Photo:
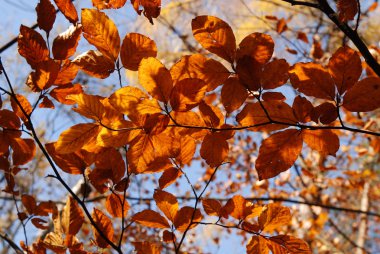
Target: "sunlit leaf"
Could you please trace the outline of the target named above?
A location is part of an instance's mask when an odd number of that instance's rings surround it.
[[[130,206],[127,200],[125,200],[124,195],[120,195],[113,193],[109,195],[106,200],[106,207],[107,211],[110,215],[114,217],[121,218],[126,216],[129,210]]]
[[[105,9],[118,9],[124,6],[127,0],[92,0],[92,2],[95,7],[100,10]]]
[[[157,212],[156,212],[152,210],[143,210],[142,212],[136,213],[136,214],[132,216],[132,220],[140,224],[148,227],[159,228],[170,228],[169,224],[165,218]]]
[[[258,254],[256,253],[265,254],[269,254],[269,249],[268,247],[266,238],[265,238],[261,236],[252,236],[252,237],[246,247],[246,253],[249,254]],[[277,252],[273,252],[275,253],[277,254]]]
[[[282,206],[276,203],[272,203],[267,205],[265,210],[261,213],[258,219],[259,224],[261,229],[265,232],[269,232],[270,233],[282,226],[286,225],[290,223],[291,219],[290,209],[287,207]]]
[[[67,59],[73,55],[76,51],[77,46],[79,42],[82,31],[82,29],[81,25],[71,25],[67,30],[60,34],[54,39],[52,49],[53,54],[55,59],[62,60]]]
[[[167,192],[160,190],[155,190],[153,197],[155,201],[157,206],[165,215],[170,221],[174,222],[175,217],[178,211],[178,202],[175,196],[168,192]]]
[[[244,38],[240,43],[237,52],[237,60],[245,56],[249,56],[253,58],[256,62],[262,65],[268,62],[273,55],[274,47],[274,42],[271,36],[265,34],[259,33],[252,33]]]
[[[248,92],[246,88],[240,83],[238,78],[236,77],[229,77],[225,82],[222,88],[221,93],[221,101],[227,112],[230,113],[234,111],[240,107],[245,101],[248,97]]]
[[[370,77],[362,80],[356,83],[352,88],[348,90],[344,97],[343,102],[343,107],[352,112],[365,112],[372,111],[380,107],[380,78],[376,77]]]
[[[71,23],[76,24],[78,21],[78,15],[74,5],[72,1],[70,0],[54,0],[58,8]]]
[[[77,202],[74,198],[70,197],[68,197],[66,203],[65,207],[64,207],[61,215],[62,227],[64,233],[66,234],[75,235],[78,233],[84,222],[84,214]]]
[[[171,94],[170,100],[170,104],[174,111],[188,111],[197,106],[205,96],[207,85],[204,81],[200,79],[188,78],[189,79],[184,79],[177,82],[174,87]]]
[[[112,222],[109,217],[108,217],[101,211],[95,208],[94,209],[92,214],[92,218],[93,218],[95,223],[98,227],[109,240],[112,241],[114,232]],[[94,227],[92,227],[92,229],[96,242],[97,246],[101,248],[105,248],[109,245]]]
[[[302,133],[303,139],[306,144],[311,148],[325,155],[330,155],[335,156],[335,155],[339,148],[339,139],[337,135],[333,132],[330,130],[303,130]]]
[[[99,51],[96,51],[90,50],[76,57],[72,62],[76,65],[83,71],[92,76],[103,79],[108,77],[114,70],[115,68],[114,63],[111,59],[104,55]]]
[[[194,210],[194,208],[193,207],[185,206],[180,209],[177,214],[174,221],[174,225],[177,230],[181,232],[183,232],[188,228],[193,228],[197,226],[196,222],[200,222],[202,219],[202,215],[199,209]],[[190,223],[194,222],[193,223],[193,224]]]

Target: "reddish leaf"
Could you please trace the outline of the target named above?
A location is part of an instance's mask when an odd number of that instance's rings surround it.
[[[75,201],[72,197],[68,197],[65,207],[63,209],[61,217],[63,231],[65,234],[76,235],[82,226],[84,222],[84,214],[78,204],[76,200]],[[99,222],[96,220],[100,218],[94,217],[94,221]],[[94,213],[95,215],[95,210]],[[103,232],[106,233],[108,232]]]
[[[302,133],[303,139],[306,144],[311,148],[319,152],[324,155],[330,155],[335,156],[335,155],[339,148],[339,139],[337,135],[333,132],[330,130],[303,130]]]
[[[78,15],[74,5],[71,0],[54,0],[58,8],[71,23],[76,24],[78,21]]]
[[[272,232],[276,229],[277,229],[281,226],[286,225],[290,223],[291,219],[290,209],[288,208],[275,203],[272,203],[267,205],[265,210],[261,213],[258,219],[259,224],[262,231],[271,233]]]
[[[162,211],[169,220],[173,222],[178,211],[178,203],[177,198],[173,195],[171,193],[160,190],[155,190],[154,195],[154,199],[158,208]]]
[[[112,221],[98,209],[94,208],[92,215],[94,221],[98,227],[109,240],[112,241],[113,239],[114,229],[113,231]],[[94,227],[92,227],[97,246],[101,248],[107,248],[108,244],[104,239]]]
[[[274,42],[271,36],[265,34],[259,33],[252,33],[244,38],[240,43],[237,52],[237,60],[245,56],[249,56],[253,58],[256,62],[262,65],[268,62],[273,55],[274,47]]]
[[[73,55],[76,51],[77,46],[79,42],[82,31],[82,29],[81,25],[77,25],[75,26],[71,25],[66,31],[60,34],[54,39],[52,49],[53,54],[55,59],[62,60],[67,59]]]
[[[130,207],[128,202],[124,199],[124,195],[120,195],[112,193],[112,194],[109,195],[106,200],[106,208],[109,214],[114,217],[121,218],[126,216],[128,212]]]
[[[380,78],[376,77],[369,77],[371,78],[366,78],[358,82],[349,90],[347,92],[344,97],[343,103],[343,107],[352,112],[365,112],[372,111],[380,107]]]
[[[338,11],[339,19],[341,22],[346,22],[350,20],[353,20],[358,12],[358,4],[356,0],[338,0],[337,3],[337,7]]]
[[[234,111],[240,107],[245,101],[248,97],[248,92],[246,88],[240,83],[238,78],[236,77],[229,77],[225,82],[221,91],[221,101],[227,112],[228,113],[230,113]]]
[[[37,23],[40,29],[44,30],[48,35],[49,33],[52,28],[55,21],[56,15],[55,7],[51,4],[50,0],[40,0],[36,7],[37,17]]]
[[[159,179],[159,186],[162,190],[163,189],[167,187],[173,183],[182,175],[181,171],[176,168],[172,167],[164,171],[164,172]]]
[[[199,209],[194,210],[194,208],[186,206],[180,209],[177,214],[174,221],[174,225],[177,230],[181,232],[183,232],[188,228],[193,228],[197,226],[197,224],[195,223],[190,226],[191,222],[199,222],[202,220],[202,215]]]
[[[132,218],[132,220],[140,224],[148,227],[159,228],[170,228],[169,224],[165,218],[158,213],[152,210],[145,210],[143,211],[135,214]]]

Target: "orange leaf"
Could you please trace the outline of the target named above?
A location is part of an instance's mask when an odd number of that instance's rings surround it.
[[[167,243],[171,243],[176,240],[175,234],[167,230],[166,229],[163,233],[162,240]]]
[[[81,25],[77,25],[75,26],[71,25],[67,30],[60,34],[54,39],[52,49],[53,54],[55,59],[62,60],[68,59],[70,57],[76,52],[76,49],[79,42],[82,31],[82,29]]]
[[[40,29],[44,30],[48,35],[49,33],[52,28],[55,21],[56,15],[56,11],[54,5],[49,1],[51,0],[40,0],[40,1],[37,5],[36,9],[37,15],[37,23]]]
[[[66,59],[67,60],[64,60],[60,70],[56,79],[54,82],[55,85],[67,85],[73,81],[77,74],[79,69],[77,65],[73,64],[71,61]]]
[[[250,202],[240,195],[236,195],[229,199],[223,208],[223,212],[226,213],[236,219],[240,220],[244,220],[247,216],[253,217],[257,215],[251,213],[254,212],[255,206]]]
[[[203,207],[207,215],[214,216],[218,216],[219,218],[222,214],[222,207],[221,203],[217,200],[211,199],[203,199],[202,202]]]
[[[235,37],[231,28],[227,23],[220,19],[216,17],[210,16],[198,16],[192,20],[192,31],[195,39],[206,49],[231,63],[233,63],[235,59],[236,47],[236,42]]]
[[[121,48],[120,56],[122,63],[125,68],[133,71],[137,71],[140,63],[143,58],[153,57],[157,57],[157,48],[155,42],[149,38],[141,34],[135,33],[129,33],[124,37]]]
[[[69,21],[74,24],[78,22],[78,15],[74,5],[71,0],[54,0],[58,8]]]
[[[43,241],[43,244],[44,248],[47,248],[55,252],[56,253],[62,253],[66,252],[67,247],[65,245],[64,247],[64,242],[62,238],[61,234],[54,232],[49,232],[46,236]]]
[[[357,82],[361,75],[362,71],[362,66],[359,54],[347,46],[345,46],[338,49],[333,55],[330,59],[328,64],[329,72],[333,78],[336,86],[339,93],[342,94],[349,89]]]
[[[287,124],[296,124],[297,120],[294,115],[292,108],[284,102],[280,101],[264,101],[260,104],[259,102],[246,104],[242,111],[236,116],[236,120],[243,126],[247,126],[258,125],[268,123],[267,125],[260,126],[252,128],[254,130],[262,130],[270,132],[270,131],[282,129],[287,127],[286,123]],[[270,120],[285,123],[283,124],[269,124]],[[266,111],[269,115],[270,119],[268,119]],[[262,108],[265,108],[266,112]]]
[[[286,97],[280,92],[266,92],[262,94],[262,100],[265,101],[285,101],[286,99]]]
[[[258,173],[260,180],[267,179],[274,177],[290,168],[295,162],[301,152],[303,143],[302,138],[300,131],[293,129],[289,129],[284,131],[276,133],[270,136],[262,142],[259,153],[255,166]]]
[[[129,210],[130,206],[128,202],[124,199],[124,195],[118,195],[114,193],[112,193],[107,197],[106,202],[106,208],[109,214],[114,217],[121,218],[125,217],[127,214]]]
[[[112,241],[113,239],[114,229],[113,231],[112,221],[98,209],[94,208],[92,215],[93,219],[94,219],[95,223],[98,227],[108,239]],[[92,228],[97,245],[101,248],[105,248],[109,245],[108,244],[93,226]]]
[[[245,101],[248,97],[248,93],[246,88],[242,85],[237,77],[229,77],[225,82],[222,88],[221,93],[221,101],[227,112],[228,113],[230,113],[234,111],[240,107]]]
[[[36,71],[31,73],[26,83],[33,91],[39,91],[47,89],[53,84],[58,75],[60,67],[58,63],[51,59],[48,59],[48,60],[40,62],[35,66],[36,70]]]
[[[156,135],[163,132],[167,127],[170,120],[169,116],[158,113],[150,115],[146,115],[143,128],[146,134]]]
[[[151,96],[160,101],[167,103],[169,100],[173,85],[171,74],[159,60],[153,57],[152,57],[142,59],[138,69],[138,76],[140,84],[144,87]]]
[[[311,148],[319,152],[324,155],[330,155],[335,156],[335,155],[339,148],[339,139],[337,135],[333,132],[330,130],[303,130],[302,132],[302,136],[305,143]]]
[[[159,185],[160,189],[163,189],[167,187],[173,183],[182,175],[181,171],[176,168],[172,167],[170,168],[165,170],[164,172],[159,179]]]
[[[284,225],[288,225],[290,223],[291,219],[290,209],[286,207],[280,205],[276,203],[271,203],[267,205],[265,210],[261,213],[258,219],[259,224],[262,231],[266,232],[271,233],[276,229]]]
[[[55,148],[55,144],[53,143],[49,143],[45,145],[46,149],[50,155],[53,159],[55,164],[56,164],[65,172],[71,174],[83,174],[84,170],[86,169],[87,165],[84,160],[83,155],[81,155],[79,151],[72,153],[64,154],[60,154],[56,153]]]
[[[84,214],[80,207],[79,206],[76,200],[75,201],[72,197],[68,197],[65,207],[63,209],[61,217],[63,233],[72,235],[76,235],[82,226],[84,222]]]
[[[105,108],[101,101],[104,97],[93,95],[82,94],[78,94],[70,95],[66,97],[67,99],[75,101],[77,105],[77,108],[73,108],[74,111],[78,113],[87,118],[94,119],[95,121],[99,121],[102,120],[103,116],[105,113]]]
[[[341,22],[346,22],[350,20],[354,20],[355,17],[358,12],[358,4],[356,0],[338,0],[337,3],[337,7],[338,11],[339,19]]]
[[[61,103],[64,104],[75,104],[75,102],[71,100],[66,99],[67,96],[71,94],[79,94],[83,92],[82,87],[80,84],[74,84],[76,85],[69,84],[68,85],[64,85],[53,89],[49,94],[55,99]]]
[[[227,79],[230,74],[229,70],[225,67],[219,62],[213,59],[206,58],[206,57],[200,54],[196,54],[192,55],[183,56],[176,64],[174,64],[170,70],[170,72],[174,82],[175,83],[187,78],[197,78],[203,80],[207,85],[207,91],[212,91],[218,86],[222,84]]]
[[[300,96],[296,96],[293,102],[292,108],[294,113],[294,114],[299,122],[306,123],[311,121],[311,115],[313,111],[314,107],[313,107],[312,103],[305,98]]]
[[[58,140],[55,144],[55,148],[57,153],[62,154],[66,154],[74,152],[80,149],[92,139],[96,137],[99,131],[99,127],[97,124],[89,123],[83,124],[78,124],[71,127],[66,131],[62,132]]]
[[[188,111],[197,106],[205,96],[207,85],[203,80],[199,79],[188,78],[179,81],[176,83],[172,91],[170,99],[170,103],[174,111]]]
[[[260,236],[253,236],[250,240],[246,247],[246,253],[249,254],[258,254],[256,253],[265,254],[269,254],[269,249],[267,243],[268,241],[263,237],[259,235]],[[277,254],[277,252],[273,252],[275,253]]]
[[[296,238],[292,236],[284,235],[276,235],[278,236],[273,236],[269,238],[268,238],[267,242],[272,253],[287,253],[306,254],[311,254],[312,252],[310,248],[306,242],[300,239]]]
[[[335,105],[329,102],[325,102],[321,104],[314,108],[311,114],[311,119],[315,122],[317,123],[320,122],[323,124],[327,124],[331,123],[337,119],[338,118],[338,114],[337,109]]]
[[[95,46],[102,54],[109,57],[115,62],[118,57],[120,49],[120,37],[117,28],[111,19],[104,13],[97,10],[91,9],[82,9],[82,17],[83,35],[87,40],[91,44]]]
[[[228,155],[229,150],[229,146],[225,138],[219,134],[217,133],[212,133],[207,135],[206,135],[202,143],[201,149],[200,150],[200,154],[202,158],[206,160],[207,164],[211,167],[216,167],[222,164],[226,159]]]
[[[143,13],[148,19],[153,26],[153,19],[151,18],[156,18],[160,15],[161,5],[161,0],[131,0],[131,2],[134,8],[138,14],[139,16],[143,11]],[[144,9],[145,10],[141,10],[140,8],[140,4]]]
[[[34,226],[39,229],[45,230],[49,228],[48,222],[47,221],[40,218],[34,217],[36,218],[32,218],[31,221]]]
[[[30,65],[34,68],[36,64],[40,62],[48,59],[49,52],[44,39],[39,33],[28,27],[21,25],[20,29],[20,33],[18,37],[18,50],[19,54],[25,58]]]
[[[289,70],[290,78],[291,83],[294,88],[308,96],[311,96],[323,99],[334,100],[335,98],[335,87],[333,79],[330,75],[321,65],[313,63],[297,63]]]
[[[97,140],[97,144],[104,147],[113,147],[117,148],[128,144],[136,137],[141,134],[142,130],[136,126],[136,125],[129,121],[121,120],[123,121],[112,122],[114,123],[107,124],[107,129],[106,127],[102,127],[98,135]],[[119,131],[113,131],[117,129]],[[108,129],[111,128],[112,130]]]
[[[12,158],[13,164],[14,165],[23,165],[30,161],[34,158],[36,151],[36,147],[33,139],[29,139],[13,138],[11,141],[11,146],[13,150]]]
[[[237,52],[237,60],[245,56],[249,56],[253,58],[256,62],[262,65],[268,62],[273,55],[274,47],[274,42],[271,36],[265,34],[259,33],[252,33],[244,38],[240,43]]]
[[[174,225],[177,230],[181,232],[183,232],[188,228],[190,229],[196,227],[197,225],[196,223],[191,225],[191,226],[189,225],[193,222],[200,222],[202,219],[202,215],[199,209],[194,210],[194,208],[193,207],[185,206],[180,209],[177,214],[174,221]]]
[[[159,228],[170,228],[170,226],[166,219],[157,212],[156,212],[152,210],[144,210],[141,212],[134,214],[131,219],[136,222],[140,224],[148,227]]]
[[[178,211],[178,203],[177,198],[173,195],[171,193],[160,190],[155,190],[154,195],[154,199],[158,208],[162,211],[169,220],[173,222]]]
[[[352,112],[365,112],[372,111],[380,107],[380,78],[376,77],[369,77],[371,78],[366,78],[358,82],[349,90],[347,92],[344,97],[343,102],[343,107]]]
[[[92,0],[93,6],[100,10],[105,9],[118,9],[124,6],[127,0]]]
[[[114,63],[111,59],[104,55],[99,51],[96,51],[90,50],[76,57],[72,62],[76,65],[83,71],[92,76],[102,79],[106,78],[113,72],[115,68]]]
[[[149,99],[149,96],[136,87],[127,86],[119,89],[109,97],[109,101],[112,106],[117,110],[127,115],[132,121],[138,119],[140,115],[149,114],[159,113],[162,111],[157,101]]]
[[[281,86],[286,83],[289,78],[288,72],[289,68],[289,65],[286,60],[282,59],[278,59],[270,62],[264,66],[260,82],[263,89],[273,89]]]
[[[145,242],[132,242],[135,248],[134,252],[136,252],[136,254],[160,254],[162,249],[162,245],[157,243]]]
[[[260,77],[261,79],[263,65],[259,63],[254,59],[250,56],[244,56],[240,58],[239,58],[237,62],[236,71],[238,75],[239,79],[239,80],[244,87],[251,91],[255,91],[259,90],[261,86],[260,81]]]
[[[183,166],[187,164],[188,166],[191,163],[196,150],[196,144],[194,139],[190,136],[181,136],[179,140],[180,144],[180,150],[179,154],[176,158],[176,160],[179,164],[179,165]]]
[[[212,105],[208,104],[204,101],[201,101],[200,105],[199,103],[199,110],[204,121],[207,126],[216,128],[224,123],[224,117],[220,109]]]
[[[43,100],[39,105],[38,107],[41,108],[54,109],[55,107],[53,103],[47,96],[43,96]]]
[[[37,207],[36,205],[36,201],[34,197],[30,195],[25,195],[27,194],[23,195],[22,194],[21,199],[22,203],[26,209],[29,215],[31,215],[35,213]]]
[[[14,112],[17,116],[23,120],[23,122],[27,124],[29,121],[27,117],[26,115],[25,117],[24,111],[28,116],[30,115],[32,111],[32,107],[30,103],[27,99],[27,98],[20,94],[16,94],[16,98],[19,103],[20,103],[21,107],[21,109],[14,98],[11,99],[11,106]]]

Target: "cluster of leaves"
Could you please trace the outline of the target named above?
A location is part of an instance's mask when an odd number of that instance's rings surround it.
[[[92,1],[95,9],[82,9],[80,24],[77,12],[71,1],[55,1],[57,7],[72,24],[69,29],[55,38],[51,50],[41,34],[25,26],[21,26],[18,41],[19,54],[24,57],[33,70],[25,83],[32,91],[41,94],[33,107],[23,95],[8,91],[13,111],[5,109],[0,111],[0,167],[5,173],[8,184],[6,191],[16,196],[13,177],[20,171],[20,167],[34,158],[36,147],[33,139],[20,138],[23,131],[31,134],[53,167],[52,159],[61,170],[71,175],[83,175],[99,193],[106,194],[106,211],[114,218],[126,219],[130,206],[124,197],[133,175],[163,172],[159,180],[160,190],[156,190],[153,197],[158,208],[165,216],[148,208],[131,216],[131,221],[147,227],[163,229],[163,241],[174,245],[177,253],[188,231],[198,225],[214,225],[241,230],[254,235],[247,245],[247,253],[312,253],[306,242],[289,235],[272,235],[290,222],[290,209],[277,204],[259,205],[247,201],[241,196],[235,196],[222,205],[218,200],[202,199],[202,195],[219,167],[229,160],[229,147],[238,131],[264,132],[270,134],[261,144],[255,166],[260,180],[272,178],[291,168],[302,151],[303,143],[324,156],[335,156],[339,148],[338,130],[357,130],[342,123],[340,111],[367,112],[380,108],[380,78],[374,76],[361,79],[362,65],[359,54],[347,46],[339,48],[330,59],[327,67],[314,63],[300,63],[290,66],[285,59],[272,59],[275,43],[269,35],[258,33],[249,34],[237,45],[234,33],[226,22],[214,16],[198,16],[192,20],[192,31],[195,39],[207,51],[217,56],[217,60],[199,53],[184,56],[169,69],[157,58],[157,48],[154,41],[142,34],[128,32],[122,42],[116,25],[101,9],[121,8],[127,1]],[[102,210],[94,208],[92,215],[77,196],[68,198],[61,215],[53,202],[37,203],[32,196],[22,195],[22,201],[27,213],[19,212],[20,221],[31,221],[37,228],[47,229],[44,218],[51,213],[55,230],[31,246],[22,245],[24,249],[32,253],[43,253],[48,249],[59,252],[87,253],[81,240],[76,237],[84,223],[86,215],[92,226],[95,245],[101,248],[111,247],[119,252],[124,230],[123,224],[119,244],[114,243],[114,223]],[[75,105],[72,110],[91,121],[72,126],[63,132],[57,141],[43,146],[36,135],[31,118],[36,107],[53,109],[55,103]],[[197,195],[193,187],[196,202],[194,207],[186,206],[180,208],[176,196],[163,190],[174,183],[184,174],[183,167],[192,163],[197,151],[208,166],[214,170],[201,194]],[[73,83],[79,70],[95,78],[106,79],[116,70],[119,75],[122,68],[138,72],[139,87],[125,86],[106,96],[87,94],[80,84]],[[49,0],[41,0],[37,7],[38,26],[49,35],[55,20],[55,8]],[[159,15],[160,1],[131,1],[139,15],[142,11],[150,22]],[[137,253],[158,253],[163,246],[150,242],[134,242]],[[297,95],[290,106],[280,88],[289,81]],[[350,7],[346,12],[345,1],[338,1],[341,21],[352,20],[355,15]],[[76,55],[78,43],[82,36],[97,49]],[[217,222],[211,223],[202,221],[204,214],[218,217]],[[202,200],[204,213],[196,205]],[[226,221],[230,216],[239,222]],[[221,96],[208,96],[219,91]],[[56,170],[56,179],[63,180]],[[311,98],[317,99],[317,107]]]

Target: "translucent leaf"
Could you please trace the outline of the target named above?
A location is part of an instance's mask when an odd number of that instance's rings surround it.
[[[90,50],[76,57],[72,62],[89,75],[102,79],[106,78],[113,72],[115,68],[114,63],[111,59],[104,55],[99,51],[96,51]]]
[[[330,155],[335,156],[335,155],[339,148],[339,138],[335,133],[330,130],[303,130],[302,133],[303,139],[306,144],[311,148],[319,152],[324,155]]]
[[[144,226],[156,228],[170,228],[169,224],[166,219],[157,212],[156,212],[152,210],[142,210],[144,211],[135,214],[132,218],[132,220]]]
[[[343,107],[352,112],[365,112],[372,111],[380,107],[380,78],[376,77],[369,77],[371,78],[366,78],[358,82],[349,90],[347,92],[344,97],[343,103]]]
[[[261,213],[258,219],[259,224],[262,231],[270,233],[282,226],[287,225],[290,223],[291,219],[290,209],[287,207],[282,206],[276,203],[272,203],[267,205],[266,209]]]
[[[73,55],[75,54],[77,46],[79,42],[82,31],[82,29],[81,25],[77,25],[75,26],[71,25],[67,30],[60,34],[54,39],[52,49],[53,54],[55,59],[62,60],[67,59]]]
[[[174,221],[174,225],[177,230],[181,232],[183,232],[188,228],[193,228],[197,226],[197,224],[195,223],[190,226],[191,222],[199,222],[202,220],[202,215],[199,209],[194,210],[194,208],[192,207],[185,206],[180,209],[177,214]]]
[[[98,227],[109,240],[112,241],[113,239],[114,230],[113,229],[112,222],[109,217],[105,215],[99,210],[95,208],[94,209],[92,215],[93,220],[94,219],[95,223]],[[97,246],[101,248],[105,248],[109,245],[94,227],[92,227],[92,229],[96,242]]]
[[[171,193],[160,190],[155,190],[153,197],[155,201],[157,206],[165,215],[169,220],[173,222],[178,211],[178,203],[177,198],[173,195]]]
[[[70,0],[54,0],[58,8],[71,23],[76,24],[78,21],[78,15],[74,5],[72,1]]]
[[[78,233],[84,222],[84,214],[80,207],[79,206],[76,200],[75,201],[72,197],[68,197],[65,207],[63,209],[61,216],[62,225],[63,233],[72,235],[76,235]]]
[[[126,216],[129,210],[130,206],[127,200],[124,199],[124,195],[120,195],[113,193],[112,193],[107,197],[106,202],[106,207],[107,211],[110,215],[114,217],[121,218]]]

